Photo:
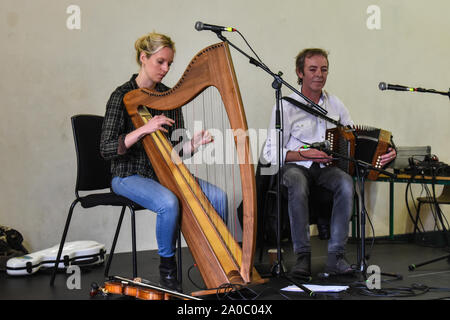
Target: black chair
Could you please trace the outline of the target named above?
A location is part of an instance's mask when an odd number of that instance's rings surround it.
[[[418,226],[418,222],[420,218],[420,213],[421,205],[427,203],[431,206],[435,205],[436,214],[441,223],[443,235],[446,242],[445,246],[448,252],[449,248],[449,237],[448,231],[445,226],[444,221],[441,210],[439,206],[441,204],[450,204],[450,185],[444,185],[441,193],[436,199],[432,196],[420,197],[416,198],[419,203],[417,210],[416,217],[414,222],[414,226],[413,239],[415,239],[416,233],[419,229]],[[409,270],[413,271],[419,267],[445,259],[450,263],[450,254],[446,254],[446,255],[436,258],[419,263],[412,264],[408,266]]]
[[[103,116],[91,115],[76,115],[71,118],[76,152],[77,156],[77,176],[75,188],[75,194],[76,198],[71,204],[64,229],[50,283],[53,286],[58,267],[59,262],[65,261],[66,267],[68,263],[64,258],[61,261],[61,256],[69,226],[75,206],[79,202],[84,209],[100,206],[118,206],[122,208],[104,274],[108,277],[110,267],[126,207],[129,208],[131,215],[133,279],[137,277],[136,231],[135,228],[135,210],[145,209],[130,200],[114,193],[110,188],[111,184],[110,162],[103,159],[100,154],[100,139],[103,120]],[[80,196],[79,191],[89,192],[104,189],[110,189],[108,193],[90,193],[84,196]]]
[[[259,250],[259,262],[261,262],[264,248],[268,246],[273,246],[277,244],[277,205],[276,201],[277,197],[276,184],[277,174],[261,174],[262,169],[272,166],[259,160],[256,171],[255,177],[257,200],[257,238],[256,249]],[[330,221],[333,204],[333,194],[326,189],[318,186],[312,186],[310,200],[310,225],[317,224],[318,235],[321,240],[328,240],[330,237]],[[282,195],[281,212],[281,219],[280,223],[282,240],[286,239],[290,241],[291,237],[287,203],[287,187],[281,186]],[[241,202],[237,210],[239,222],[243,225],[243,203]]]
[[[276,183],[278,174],[265,176],[261,174],[261,169],[271,164],[264,164],[260,161],[258,164],[256,172],[256,181],[258,200],[257,206],[258,208],[258,234],[259,260],[261,263],[264,246],[276,244],[277,228],[277,196]],[[310,225],[317,225],[318,235],[321,240],[328,240],[330,237],[330,221],[333,204],[333,193],[324,188],[313,185],[311,189],[309,202],[310,212]],[[281,210],[281,239],[286,239],[290,240],[290,227],[287,202],[287,188],[281,184],[281,193],[282,197]]]
[[[418,205],[415,221],[414,219],[414,226],[413,239],[415,238],[416,232],[419,228],[418,227],[418,222],[420,218],[420,211],[422,204],[426,204],[435,205],[435,209],[439,212],[437,212],[437,216],[441,219],[441,223],[445,233],[445,226],[443,223],[439,206],[441,204],[450,204],[450,185],[444,185],[441,193],[436,199],[432,196],[421,197],[417,197]]]

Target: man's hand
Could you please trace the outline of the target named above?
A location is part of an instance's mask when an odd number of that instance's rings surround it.
[[[308,161],[311,161],[321,163],[327,163],[331,161],[332,161],[332,157],[326,153],[317,149],[312,148],[310,149],[299,152],[293,151],[289,151],[286,156],[286,162]]]
[[[382,167],[383,167],[392,161],[396,158],[396,151],[394,148],[390,147],[386,153],[380,157],[380,163]]]
[[[304,151],[300,152],[300,155],[306,160],[310,160],[314,162],[323,163],[327,163],[331,161],[332,161],[332,156],[329,155],[323,151],[316,149],[311,148],[311,149]],[[308,159],[310,158],[315,158],[313,159]]]

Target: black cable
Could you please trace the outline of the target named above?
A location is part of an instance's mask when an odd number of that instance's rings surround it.
[[[437,222],[437,212],[434,210],[436,209],[434,205],[433,204],[435,203],[430,203],[430,210],[434,219],[435,223],[434,229],[436,232],[436,228],[438,232],[439,230],[439,225]],[[430,190],[428,186],[429,185],[424,185],[424,186],[426,193],[426,197],[430,199],[434,199],[435,201],[435,197]],[[422,173],[422,177],[424,180],[425,176],[424,173]]]
[[[434,200],[434,202],[430,204],[430,210],[432,213],[433,217],[435,221],[435,225],[434,230],[440,231],[448,231],[449,226],[448,221],[439,206],[440,205],[436,205],[436,201],[435,184],[436,173],[433,168],[432,173],[432,192],[430,191],[428,186],[426,184],[425,186],[427,197]],[[443,230],[441,230],[439,226],[439,222],[440,222],[442,229]],[[426,175],[422,174],[422,178],[426,177],[424,176]]]
[[[356,294],[373,297],[394,298],[416,297],[417,296],[422,295],[430,291],[430,288],[427,286],[419,284],[413,284],[409,287],[396,287],[380,289],[368,289],[366,285],[353,285],[355,284],[349,286],[348,292],[351,294]]]
[[[240,32],[241,31],[237,30],[236,31],[242,38],[247,45],[256,57],[261,64],[265,67],[267,68],[267,67],[262,61],[250,45],[246,39]]]
[[[372,234],[373,235],[371,243],[369,249],[366,254],[367,259],[369,259],[374,246],[375,240],[375,232],[373,224],[367,211],[365,211],[365,214],[369,222],[371,228]]]
[[[413,223],[417,224],[420,222],[421,227],[422,225],[422,232],[425,232],[425,228],[420,217],[420,215],[417,216],[417,221],[414,221],[414,217],[412,215],[409,207],[408,196],[408,190],[409,188],[411,198],[413,202],[415,211],[417,215],[418,206],[417,208],[416,204],[415,199],[412,189],[411,181],[409,181],[406,188],[405,195],[405,200],[408,212],[410,218]],[[423,184],[421,184],[422,188],[421,195],[425,189],[425,185]],[[417,228],[420,232],[420,229],[418,225]]]
[[[256,300],[266,291],[270,289],[276,290],[276,289],[270,287],[266,288],[259,293],[247,287],[240,284],[228,283],[223,284],[216,288],[208,288],[199,286],[198,284],[194,282],[190,275],[192,269],[196,267],[195,263],[189,267],[187,274],[188,278],[193,285],[200,290],[216,290],[216,294],[217,300]],[[279,290],[277,290],[277,291],[279,295],[281,295],[284,299],[289,300],[291,299],[285,295]],[[246,296],[240,290],[245,289],[250,293],[250,297]]]
[[[194,282],[190,275],[191,270],[195,267],[197,266],[194,264],[192,265],[188,268],[187,275],[188,278],[193,285],[200,290],[205,290],[208,288],[204,287],[201,287]]]
[[[367,254],[367,250],[364,257],[360,258],[363,259],[365,265],[366,259],[370,258],[370,253],[373,249],[375,241],[375,234],[374,227],[366,209],[365,204],[365,195],[361,195],[361,206],[360,210],[365,216],[368,220],[371,227],[372,233],[373,235],[368,253]],[[360,174],[359,170],[357,168],[355,169],[356,175],[356,183],[359,191],[359,195],[366,191],[364,191],[364,187],[361,183]],[[365,238],[364,240],[364,246],[365,244]]]
[[[421,162],[417,159],[412,158],[410,161],[411,165],[411,182],[416,175],[421,175],[424,180],[427,169],[431,169],[432,185],[432,193],[426,184],[421,185],[425,190],[427,198],[436,200],[435,186],[437,177],[440,169],[441,170],[445,167],[432,165],[430,162],[426,163],[427,167],[419,167],[415,164]],[[441,224],[443,231],[449,230],[449,223],[447,219],[438,205],[432,205],[435,203],[430,203],[430,210],[432,214],[435,221],[435,225],[434,230],[440,231],[438,220]],[[413,200],[415,198],[412,196]],[[421,221],[422,227],[423,225]]]
[[[410,178],[407,185],[405,192],[405,203],[407,208],[408,214],[410,218],[415,225],[415,228],[417,228],[418,232],[424,234],[425,232],[425,227],[420,217],[417,213],[418,208],[415,203],[415,198],[412,189],[412,183],[415,176],[420,176],[425,180],[425,172],[422,170],[420,173],[418,167],[414,165],[411,166]],[[439,229],[438,221],[438,216],[435,210],[435,206],[430,205],[430,210],[435,222],[434,230]],[[413,215],[412,217],[411,209],[409,205],[408,196],[408,189],[416,211],[417,221],[415,221]],[[431,199],[434,197],[431,193],[426,183],[422,183],[422,189],[421,194],[425,191],[425,197]],[[413,161],[409,161],[414,164],[417,163]],[[423,228],[420,231],[420,225]]]
[[[369,289],[362,283],[358,283],[350,285],[349,293],[360,294],[365,296],[376,297],[396,298],[415,297],[431,292],[450,292],[450,288],[444,287],[430,287],[422,284],[414,283],[407,287],[396,287],[381,289]],[[448,297],[442,297],[438,298],[434,298],[431,300],[442,299],[448,299]]]
[[[227,284],[223,284],[217,288],[216,289],[216,294],[217,300],[222,300],[226,299],[231,300],[248,300],[248,298],[244,296],[240,290],[242,290],[243,286],[239,284],[225,283]],[[236,298],[232,297],[232,294],[237,294],[238,298]]]
[[[449,225],[448,227],[448,222],[446,218],[443,214],[442,210],[441,210],[439,205],[437,202],[436,192],[435,188],[436,184],[437,171],[436,168],[432,167],[432,186],[434,203],[433,203],[436,210],[436,213],[439,218],[442,227],[444,232],[447,231],[448,231]],[[445,225],[444,221],[446,222],[447,226]]]

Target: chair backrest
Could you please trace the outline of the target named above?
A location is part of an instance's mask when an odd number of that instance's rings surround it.
[[[76,115],[71,118],[74,139],[77,157],[77,178],[75,192],[103,189],[109,188],[111,184],[111,180],[110,161],[103,159],[100,153],[100,139],[103,121],[103,117],[96,115]]]
[[[445,204],[450,204],[450,185],[444,185],[442,191],[441,195],[438,198],[438,203]]]

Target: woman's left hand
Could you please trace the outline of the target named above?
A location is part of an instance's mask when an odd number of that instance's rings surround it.
[[[192,150],[195,150],[202,145],[210,143],[214,141],[214,140],[211,134],[207,130],[203,130],[194,134],[193,138],[191,140],[191,144]]]
[[[386,153],[380,157],[381,162],[380,163],[383,168],[386,164],[387,164],[394,160],[396,157],[396,151],[394,148],[390,147]]]

